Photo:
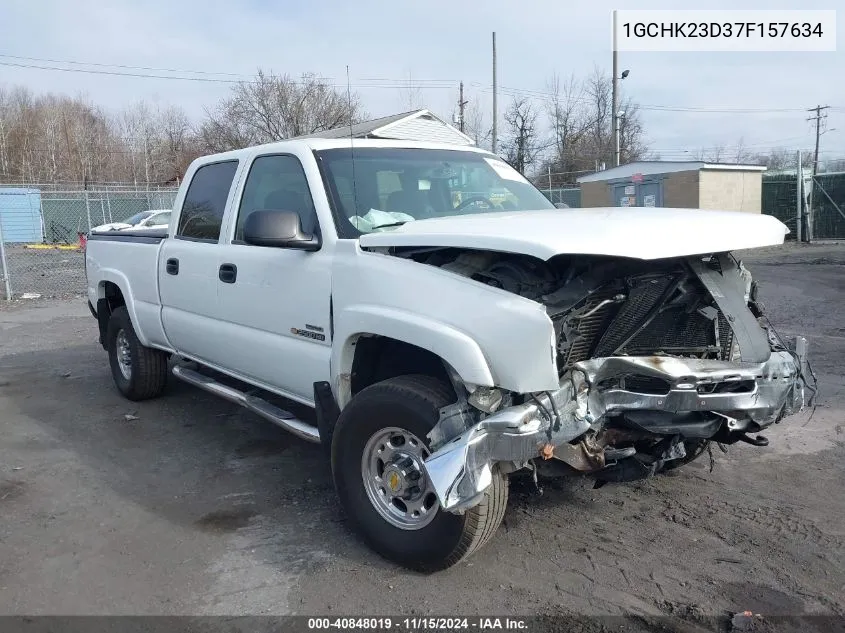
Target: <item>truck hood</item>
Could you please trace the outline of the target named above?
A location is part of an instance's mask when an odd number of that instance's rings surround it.
[[[789,229],[774,217],[755,213],[689,209],[657,208],[591,208],[485,213],[411,221],[397,228],[361,236],[359,242],[362,247],[457,247],[525,254],[545,260],[560,254],[606,255],[646,260],[756,248],[782,244]]]

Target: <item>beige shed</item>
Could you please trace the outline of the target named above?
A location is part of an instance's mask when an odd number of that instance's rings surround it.
[[[690,208],[743,211],[753,213],[761,213],[762,175],[766,168],[762,166],[703,162],[637,161],[578,178],[581,189],[581,207],[629,206]]]

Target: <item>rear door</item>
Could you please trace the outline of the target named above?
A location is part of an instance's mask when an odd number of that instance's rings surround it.
[[[194,172],[180,209],[173,238],[165,240],[160,251],[158,273],[163,327],[171,346],[182,355],[210,363],[220,360],[215,352],[216,340],[220,336],[218,324],[218,279],[219,243],[227,207],[238,169],[238,160],[225,160],[199,166]]]

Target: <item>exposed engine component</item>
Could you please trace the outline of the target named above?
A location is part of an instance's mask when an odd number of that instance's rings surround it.
[[[525,256],[451,249],[440,249],[433,252],[409,254],[421,261],[544,304],[553,322],[557,338],[558,364],[561,375],[574,364],[590,358],[620,355],[661,355],[724,360],[730,359],[735,338],[727,319],[686,259],[673,259],[648,262],[589,256],[558,257],[546,262]],[[717,272],[722,271],[719,257],[703,258],[702,264]],[[746,281],[747,270],[741,280]]]
[[[435,451],[426,463],[444,509],[460,508],[477,497],[493,463],[510,473],[533,462],[564,464],[576,471],[592,473],[601,481],[619,481],[646,476],[699,457],[712,440],[724,445],[741,442],[765,447],[767,438],[748,436],[805,407],[805,386],[814,394],[805,376],[805,341],[788,347],[769,325],[756,301],[756,285],[742,265],[726,253],[649,261],[593,256],[558,256],[545,262],[526,256],[456,249],[415,249],[393,254],[436,266],[543,304],[554,328],[560,390],[528,394],[505,394],[513,405],[502,409],[473,406],[467,400],[442,413],[441,421],[430,436]]]
[[[470,251],[461,253],[453,260],[440,265],[441,268],[469,277],[475,280],[536,301],[544,294],[554,289],[559,281],[553,270],[539,260],[522,256],[508,256],[487,252]]]

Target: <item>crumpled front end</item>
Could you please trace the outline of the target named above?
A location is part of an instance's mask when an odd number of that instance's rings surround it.
[[[660,287],[643,289],[640,279],[604,290],[599,282],[596,291],[570,305],[559,331],[571,339],[560,346],[572,361],[564,366],[557,391],[528,394],[506,394],[514,404],[479,414],[478,408],[461,402],[443,411],[440,422],[430,436],[434,450],[425,463],[442,508],[455,512],[474,506],[490,483],[493,467],[513,471],[552,459],[577,471],[619,480],[651,475],[669,461],[685,458],[690,442],[712,440],[725,444],[741,441],[760,446],[767,444],[765,438],[749,436],[805,408],[808,387],[812,396],[816,389],[807,382],[806,340],[800,337],[788,346],[771,327],[756,304],[756,290],[743,266],[724,256],[710,262],[699,257],[688,260],[690,276],[663,283],[661,277],[650,276],[646,282]],[[656,336],[653,324],[665,322],[666,338],[652,353],[639,355],[626,348]],[[605,316],[606,328],[582,328],[597,311],[613,303],[619,304],[614,314]],[[714,324],[710,340],[693,329],[697,322]],[[650,293],[655,300],[632,305],[639,294]],[[580,328],[594,336],[590,341],[570,333]],[[601,348],[613,352],[608,355],[590,356]],[[671,321],[660,316],[673,309]]]

